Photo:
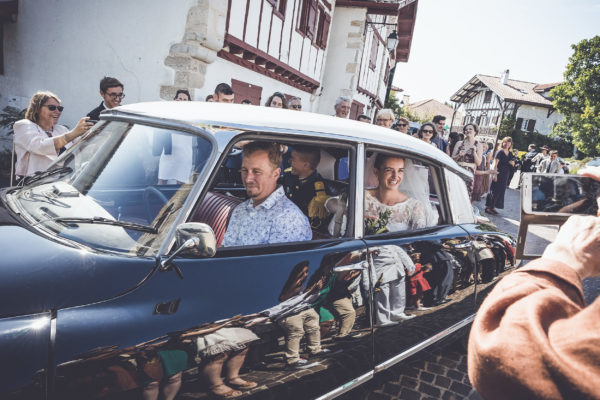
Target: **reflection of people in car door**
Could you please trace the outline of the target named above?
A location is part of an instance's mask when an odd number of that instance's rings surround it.
[[[231,216],[222,244],[226,246],[237,246],[289,242],[310,240],[313,236],[308,219],[296,205],[286,197],[282,186],[277,188],[277,180],[280,174],[281,156],[280,146],[274,143],[254,141],[246,144],[243,148],[243,156],[241,172],[243,183],[249,199],[237,206]]]
[[[412,275],[415,271],[415,266],[412,260],[401,247],[393,245],[388,245],[375,248],[373,254],[373,263],[374,267],[372,271],[373,275],[371,280],[374,284],[374,312],[377,324],[381,326],[397,323],[414,317],[414,315],[408,315],[404,313],[406,302],[406,275]]]

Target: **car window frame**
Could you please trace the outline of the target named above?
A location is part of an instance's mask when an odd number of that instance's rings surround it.
[[[349,158],[349,171],[347,227],[344,235],[338,238],[313,239],[305,241],[289,242],[243,246],[218,247],[214,257],[218,258],[251,255],[283,253],[292,251],[305,250],[333,243],[356,240],[357,236],[355,225],[357,206],[356,202],[358,166],[354,167],[358,159],[358,147],[363,144],[354,141],[326,136],[317,138],[318,132],[297,132],[294,136],[285,137],[285,132],[277,132],[268,130],[262,131],[251,130],[253,131],[244,131],[232,138],[213,164],[209,175],[204,183],[202,191],[186,217],[187,222],[195,213],[197,208],[208,192],[212,190],[220,167],[225,161],[230,152],[238,142],[249,140],[271,141],[279,143],[318,146],[323,146],[347,149]]]
[[[378,145],[371,145],[367,144],[364,149],[363,162],[363,172],[366,165],[366,154],[370,151],[387,154],[395,155],[413,160],[417,160],[432,171],[433,181],[439,206],[438,211],[442,218],[442,222],[434,225],[418,229],[392,232],[387,232],[379,234],[361,236],[369,239],[378,238],[394,238],[407,237],[426,233],[446,226],[453,225],[453,221],[447,194],[440,199],[440,193],[447,193],[447,188],[445,184],[444,166],[427,159],[420,158],[418,154],[404,149],[391,148]],[[364,181],[367,176],[363,176],[363,205],[360,213],[364,215]],[[361,233],[363,227],[361,218]]]

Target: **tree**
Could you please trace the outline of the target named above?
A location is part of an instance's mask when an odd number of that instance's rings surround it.
[[[429,116],[429,115],[422,117],[412,113],[407,104],[401,105],[398,101],[395,91],[391,91],[390,95],[383,107],[392,109],[396,118],[401,117],[405,117],[409,119],[409,121],[423,123],[431,121],[434,115]]]
[[[566,117],[554,127],[553,133],[561,137],[571,136],[573,144],[581,151],[590,156],[600,156],[600,36],[596,36],[590,39],[585,39],[576,44],[572,45],[574,52],[570,58],[564,75],[565,81],[553,89],[549,94],[553,99],[553,106]]]

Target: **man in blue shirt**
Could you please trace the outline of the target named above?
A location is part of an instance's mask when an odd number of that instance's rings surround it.
[[[241,171],[242,181],[249,199],[237,206],[232,213],[222,244],[224,246],[238,246],[289,242],[310,240],[313,236],[308,219],[296,205],[286,197],[283,187],[276,185],[281,171],[282,154],[280,146],[275,143],[253,141],[243,146],[243,155]]]

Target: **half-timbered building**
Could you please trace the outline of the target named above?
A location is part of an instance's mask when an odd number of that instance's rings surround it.
[[[515,128],[525,132],[538,132],[545,135],[551,132],[554,125],[562,120],[563,116],[556,111],[549,96],[549,91],[559,83],[541,84],[510,79],[508,69],[499,77],[479,74],[475,76],[459,89],[450,99],[454,104],[455,113],[452,120],[452,130],[461,131],[465,123],[474,122],[480,126],[480,135],[495,137],[500,124],[504,117],[511,115],[517,119]],[[460,110],[463,114],[462,119],[455,114]]]
[[[252,104],[262,105],[274,91],[302,98],[303,110],[331,114],[336,97],[347,96],[353,100],[351,118],[361,113],[371,115],[383,105],[396,62],[407,62],[409,55],[418,2],[414,0],[375,1],[377,0],[179,0],[177,4],[156,0],[140,2],[123,2],[119,0],[37,2],[15,2],[9,19],[3,23],[4,48],[0,48],[3,63],[0,73],[0,108],[9,105],[24,108],[33,92],[42,89],[55,90],[66,106],[61,122],[71,125],[99,103],[98,83],[103,76],[115,76],[125,84],[126,103],[161,99],[172,100],[177,89],[188,88],[195,100],[203,100],[221,82],[230,83],[236,94],[236,103],[248,98]],[[397,43],[391,52],[386,47],[389,35],[398,37]]]

